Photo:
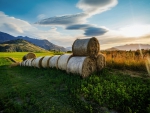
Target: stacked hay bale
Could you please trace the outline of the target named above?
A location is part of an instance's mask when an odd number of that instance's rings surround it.
[[[52,68],[56,68],[58,69],[67,71],[67,73],[71,73],[78,74],[84,78],[87,77],[94,72],[102,70],[106,65],[105,57],[103,54],[99,53],[100,49],[100,45],[98,40],[97,39],[93,37],[94,38],[84,39],[79,39],[75,40],[72,46],[72,50],[73,54],[67,54],[51,56],[39,57],[36,58],[35,54],[33,53],[29,53],[23,57],[23,62],[21,62],[20,66],[30,66],[40,68],[48,68],[48,67]]]
[[[105,60],[104,55],[102,58],[101,56],[103,55],[99,55],[100,47],[99,41],[94,37],[93,38],[85,39],[79,39],[75,40],[75,42],[73,44],[72,49],[73,55],[70,59],[67,64],[67,72],[69,73],[80,74],[83,78],[88,76],[92,73],[98,70],[98,71],[102,69],[105,65]]]

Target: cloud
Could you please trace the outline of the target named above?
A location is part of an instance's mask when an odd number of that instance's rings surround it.
[[[3,23],[3,25],[2,23],[0,27],[1,31],[9,31],[13,33],[23,33],[23,30],[19,27],[12,23]]]
[[[46,18],[46,15],[44,14],[39,14],[37,17],[38,21],[39,20]]]
[[[62,25],[66,26],[72,24],[76,24],[85,23],[86,21],[87,16],[88,18],[88,14],[82,13],[77,13],[79,14],[70,15],[66,15],[60,16],[52,17],[45,19],[42,20],[35,23],[35,24],[50,25],[61,26]]]
[[[110,48],[116,46],[128,44],[140,44],[138,43],[143,44],[149,44],[150,42],[150,33],[146,35],[138,37],[138,38],[133,37],[129,37],[123,36],[124,35],[120,34],[118,30],[117,31],[111,30],[110,29],[107,33],[102,36],[98,36],[97,39],[99,40],[101,47],[101,49],[105,49]]]
[[[31,24],[23,20],[12,17],[11,17],[7,15],[2,12],[0,12],[0,31],[5,32],[11,35],[16,36],[27,36],[33,38],[42,39],[46,39],[55,44],[58,44],[60,46],[71,46],[71,45],[75,39],[76,36],[79,36],[77,35],[73,36],[75,37],[73,37],[67,34],[60,33],[56,27],[53,27],[47,26],[45,30],[45,26],[40,26],[40,27],[37,25]]]
[[[66,27],[66,29],[71,30],[84,30],[84,35],[86,36],[90,36],[88,37],[93,36],[99,36],[105,34],[108,30],[106,28],[98,27],[93,25],[87,24],[75,24],[77,25],[73,25]]]
[[[80,0],[77,5],[77,7],[83,10],[83,12],[75,14],[66,15],[60,16],[52,17],[45,19],[39,21],[34,24],[49,25],[62,26],[66,26],[65,27],[69,25],[79,24],[83,24],[87,22],[87,18],[91,17],[92,15],[97,14],[110,9],[110,8],[115,6],[117,4],[117,0]]]
[[[117,5],[118,1],[117,3],[117,0],[80,0],[77,5],[78,8],[82,9],[85,13],[89,13],[91,16],[105,11],[108,10],[113,7]]]

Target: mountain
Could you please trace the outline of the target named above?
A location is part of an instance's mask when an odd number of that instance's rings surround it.
[[[19,36],[16,38],[26,40],[34,44],[43,48],[47,50],[56,50],[60,51],[58,50],[62,51],[66,51],[66,49],[64,47],[58,46],[52,43],[45,39],[44,40],[29,38],[31,37],[25,37]]]
[[[116,46],[105,50],[108,50],[106,51],[115,50],[124,50],[129,51],[130,50],[134,51],[140,49],[146,49],[144,50],[150,49],[150,45],[148,44],[126,44],[128,45]]]
[[[6,33],[0,32],[0,43],[11,40],[22,39],[34,44],[38,46],[47,50],[54,50],[63,51],[67,51],[64,47],[60,46],[58,46],[52,43],[47,40],[43,39],[45,40],[36,39],[32,38],[26,36],[26,37],[21,36],[15,37]]]
[[[67,52],[68,51],[72,51],[72,47],[66,47]]]
[[[11,40],[16,40],[16,37],[13,36],[6,33],[0,32],[0,43]]]
[[[40,47],[36,46],[33,44],[22,39],[15,39],[17,40],[12,40],[4,42],[0,44],[0,52],[48,52],[48,51]]]
[[[114,47],[106,49],[108,51],[117,51],[118,49]]]

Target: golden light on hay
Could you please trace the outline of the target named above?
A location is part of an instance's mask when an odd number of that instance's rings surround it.
[[[145,62],[148,73],[150,76],[150,57],[147,57],[146,61]]]

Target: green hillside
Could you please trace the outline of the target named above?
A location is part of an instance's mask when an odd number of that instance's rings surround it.
[[[13,40],[5,42],[0,44],[0,52],[46,52],[48,51],[31,43],[22,39],[16,39],[18,40]]]

